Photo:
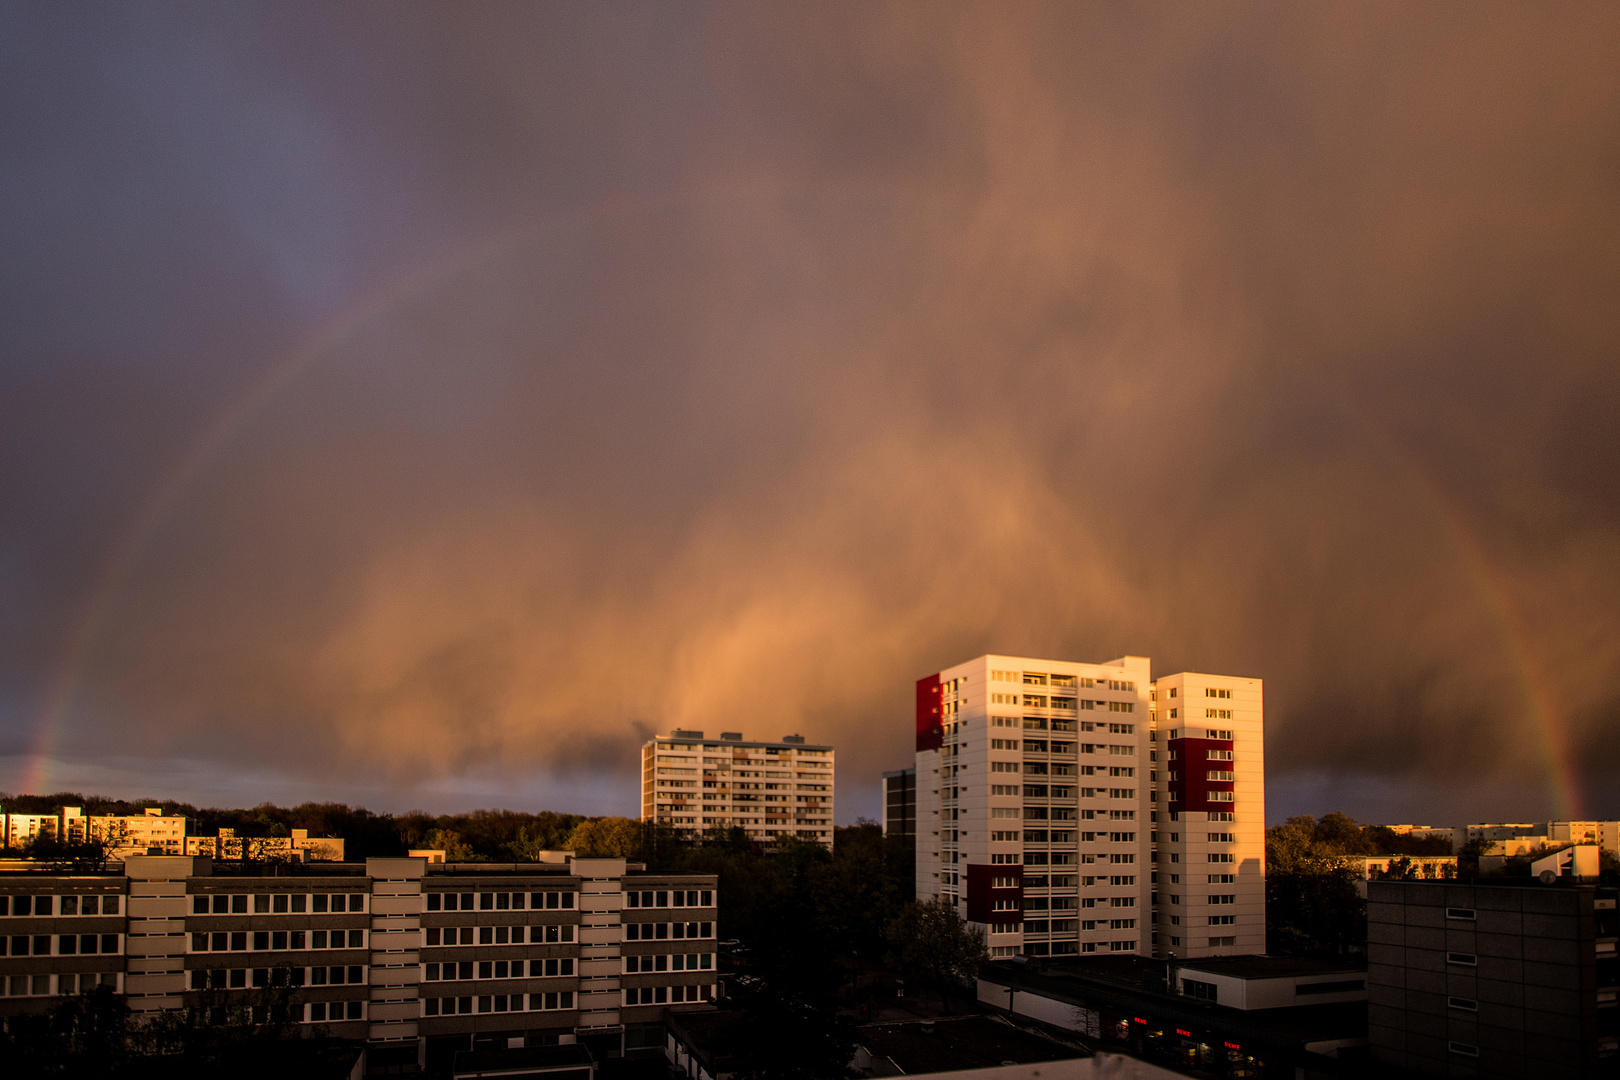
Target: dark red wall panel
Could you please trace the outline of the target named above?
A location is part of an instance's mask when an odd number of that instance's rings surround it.
[[[916,751],[939,750],[943,744],[943,734],[941,718],[941,680],[937,674],[916,682]]]
[[[1023,881],[1024,868],[1020,865],[997,865],[967,864],[966,869],[967,920],[981,923],[1022,921]],[[1016,910],[993,911],[993,900],[1016,900]],[[997,877],[1014,879],[1017,883],[1014,887],[992,888],[992,882]]]
[[[1210,770],[1235,771],[1235,761],[1210,761],[1206,753],[1211,750],[1232,751],[1233,741],[1185,738],[1169,740],[1169,760],[1165,763],[1168,771],[1177,777],[1168,782],[1169,798],[1168,809],[1173,812],[1196,812],[1229,811],[1234,804],[1224,801],[1212,802],[1208,796],[1211,791],[1233,791],[1234,783],[1227,781],[1210,781],[1206,775]]]

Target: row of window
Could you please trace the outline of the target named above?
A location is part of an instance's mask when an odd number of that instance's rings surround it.
[[[107,986],[116,992],[120,976],[116,973],[87,973],[16,975],[0,978],[0,995],[13,997],[67,995],[89,992],[99,986]]]
[[[624,1004],[628,1006],[692,1002],[708,1000],[713,994],[713,985],[688,985],[684,986],[628,988],[624,990]]]
[[[1135,843],[1137,834],[1133,832],[1100,832],[1090,831],[1078,833],[1066,830],[1051,830],[1029,829],[1022,832],[1024,842],[1035,843],[1069,843],[1077,841],[1086,843],[1101,842],[1116,842]],[[991,842],[1020,842],[1020,831],[993,831],[989,834]]]
[[[572,1010],[575,1006],[575,994],[571,991],[544,993],[424,998],[423,1003],[423,1015],[427,1017],[510,1012]]]
[[[59,897],[48,895],[0,895],[0,916],[28,916],[39,917],[87,915],[116,915],[120,913],[120,896],[116,894],[100,895],[67,895]]]
[[[348,893],[315,893],[198,894],[192,897],[192,914],[249,914],[251,905],[253,914],[302,913],[359,913],[364,911],[366,894],[352,892]]]
[[[524,910],[526,902],[529,910],[572,910],[575,906],[575,892],[549,891],[528,893],[520,892],[489,892],[479,893],[425,892],[426,910],[430,912],[463,910],[468,911],[475,910]]]
[[[526,931],[529,944],[566,944],[576,941],[576,927],[571,924],[534,924],[527,927],[523,925],[501,926],[426,928],[425,933],[425,946],[451,946],[524,944]]]
[[[0,956],[112,954],[120,953],[120,934],[85,935],[15,935],[0,938]]]
[[[653,954],[637,956],[625,956],[624,961],[626,973],[640,973],[676,971],[711,970],[714,966],[714,954],[702,953],[688,953],[684,954]]]
[[[332,965],[311,967],[239,968],[199,968],[191,970],[189,985],[191,990],[261,988],[275,986],[295,986],[361,985],[366,981],[365,968],[361,965]]]
[[[258,952],[315,949],[358,949],[366,947],[366,930],[353,930],[196,932],[191,934],[191,952]]]
[[[575,959],[564,957],[531,960],[429,963],[425,965],[424,981],[474,980],[571,976],[575,975]]]
[[[674,923],[628,923],[624,925],[625,941],[709,938],[713,936],[713,922],[694,922],[686,923],[676,922]]]
[[[305,1022],[316,1023],[364,1019],[364,1002],[360,1001],[337,1002],[313,1002],[305,1006]]]
[[[632,908],[673,907],[713,907],[714,903],[712,890],[658,890],[656,891],[634,891],[626,893],[626,906]]]

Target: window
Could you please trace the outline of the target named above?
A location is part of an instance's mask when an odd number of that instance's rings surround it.
[[[1447,963],[1462,966],[1477,966],[1477,956],[1473,954],[1453,953],[1447,953]]]
[[[1478,1008],[1477,1000],[1455,997],[1450,997],[1448,1000],[1448,1008],[1470,1012],[1477,1012]]]
[[[1446,918],[1451,919],[1472,921],[1476,919],[1476,913],[1474,909],[1456,908],[1448,908],[1446,914]]]
[[[1108,711],[1116,713],[1134,713],[1134,702],[1108,702]]]
[[[1234,834],[1228,833],[1207,833],[1207,842],[1212,843],[1231,843],[1235,842],[1235,838]]]
[[[1018,842],[1020,839],[1020,833],[1016,831],[992,831],[990,838],[992,842]]]
[[[1209,698],[1227,699],[1231,699],[1231,691],[1228,689],[1205,688],[1205,696]]]
[[[1212,874],[1208,876],[1208,884],[1231,884],[1235,883],[1235,875],[1229,874]]]
[[[1208,925],[1216,926],[1235,925],[1236,919],[1235,915],[1212,915],[1208,917]]]
[[[1213,894],[1208,896],[1208,903],[1213,906],[1234,905],[1236,899],[1235,894]]]
[[[1448,1052],[1462,1056],[1476,1058],[1480,1055],[1477,1046],[1460,1042],[1452,1041],[1448,1043]]]
[[[1199,1000],[1214,1002],[1218,1002],[1218,988],[1216,984],[1190,979],[1182,979],[1183,995]]]
[[[1047,675],[1043,673],[1038,673],[1024,672],[1022,680],[1023,684],[1028,685],[1047,685],[1048,681]]]
[[[992,795],[1003,796],[1012,796],[1017,797],[1020,793],[1020,787],[1015,785],[992,785]]]
[[[990,924],[990,934],[1010,934],[1019,932],[1022,924],[1018,922],[994,922]]]
[[[1005,750],[1016,751],[1020,749],[1019,740],[991,739],[991,749],[996,750]]]
[[[1208,861],[1212,863],[1232,863],[1236,861],[1234,853],[1208,853]]]

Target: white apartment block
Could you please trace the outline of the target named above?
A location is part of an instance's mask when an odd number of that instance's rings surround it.
[[[703,732],[677,729],[669,736],[658,736],[643,745],[641,819],[668,825],[690,839],[741,828],[749,839],[769,843],[788,837],[833,845],[834,751],[831,746],[806,744],[801,736],[791,735],[778,742],[746,742],[740,733],[723,732],[718,740],[707,740]]]
[[[1157,954],[1193,957],[1265,953],[1263,690],[1261,680],[1184,672],[1158,679],[1155,685],[1155,808],[1159,813],[1157,831]]]
[[[1264,807],[1260,680],[1184,674],[1153,681],[1149,659],[1129,656],[1101,664],[990,655],[978,658],[918,681],[916,691],[917,896],[951,898],[967,920],[983,928],[992,957],[1077,955],[1122,952],[1190,957],[1264,952]],[[1198,702],[1195,728],[1185,694],[1213,693]],[[1176,723],[1168,722],[1164,695],[1174,691]]]

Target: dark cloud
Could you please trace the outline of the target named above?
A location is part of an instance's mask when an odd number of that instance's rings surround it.
[[[1620,814],[1609,774],[1620,712],[1620,451],[1617,447],[1620,242],[1620,19],[1609,9],[1234,6],[1208,11],[989,5],[764,8],[10,8],[4,16],[0,412],[0,718],[15,780],[66,671],[56,767],[195,777],[194,761],[262,792],[267,774],[379,801],[563,790],[629,808],[638,741],[674,724],[830,739],[841,747],[844,808],[871,812],[875,774],[907,760],[911,679],[984,650],[1097,659],[1147,653],[1161,672],[1189,668],[1265,677],[1274,813],[1365,789],[1364,813],[1518,817],[1559,810],[1557,769],[1583,769],[1587,811]],[[1549,723],[1567,742],[1562,763],[1545,751]]]

